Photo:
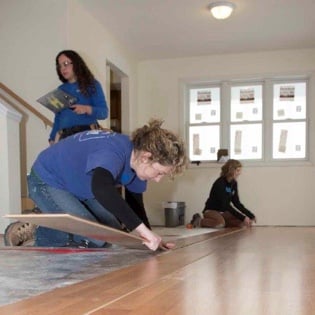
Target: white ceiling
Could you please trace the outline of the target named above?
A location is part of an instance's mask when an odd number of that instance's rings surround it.
[[[315,48],[315,0],[231,0],[237,5],[236,9],[230,18],[226,20],[215,20],[206,9],[210,2],[218,1],[189,0],[81,0],[81,4],[89,11],[124,45],[140,60],[198,56],[205,55],[288,49]]]

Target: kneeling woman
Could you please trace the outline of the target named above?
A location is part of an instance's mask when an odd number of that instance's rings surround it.
[[[203,211],[203,219],[198,213],[194,214],[191,224],[195,227],[197,226],[214,228],[227,227],[244,227],[242,226],[250,227],[256,220],[256,216],[240,202],[238,191],[238,185],[237,180],[241,173],[242,164],[238,160],[230,159],[222,167],[220,176],[212,185],[208,199],[206,200],[205,207]]]
[[[161,237],[152,232],[146,214],[143,203],[142,194],[146,189],[148,180],[158,182],[165,176],[173,176],[181,172],[186,165],[186,157],[183,142],[171,132],[161,128],[162,121],[153,120],[146,125],[136,130],[130,138],[126,135],[108,131],[96,130],[86,131],[72,135],[41,152],[33,165],[28,179],[29,191],[30,196],[43,213],[66,213],[104,224],[115,228],[122,229],[122,224],[130,231],[135,230],[144,240],[144,244],[153,251],[160,247],[170,247],[162,242]],[[71,241],[71,245],[84,243],[90,246],[103,246],[104,242],[75,235],[69,241],[69,234],[55,230],[20,222],[15,222],[8,226],[5,233],[5,245],[17,246],[26,245],[53,247],[65,246]],[[117,190],[117,185],[123,185],[128,191],[128,199],[133,201],[124,200]]]

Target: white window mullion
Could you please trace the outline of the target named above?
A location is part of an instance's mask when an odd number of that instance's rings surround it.
[[[230,126],[230,86],[227,82],[223,82],[221,86],[221,135],[220,140],[221,148],[224,149],[229,149],[230,145],[230,134],[229,130]]]
[[[265,80],[264,85],[264,93],[263,116],[263,152],[264,160],[269,163],[272,159],[273,129],[273,117],[272,119],[273,111],[273,85],[271,80]]]

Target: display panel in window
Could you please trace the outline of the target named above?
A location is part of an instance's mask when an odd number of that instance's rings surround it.
[[[289,159],[296,158],[294,159],[302,158],[306,157],[306,122],[287,122],[285,123],[275,123],[273,126],[273,159]]]
[[[210,126],[191,126],[189,129],[189,158],[191,162],[196,161],[215,161],[217,158],[217,152],[220,147],[220,129],[219,125],[214,125]]]
[[[306,119],[306,82],[301,82],[298,83],[274,84],[273,93],[273,120],[299,119]]]
[[[262,121],[262,85],[252,85],[250,86],[235,86],[231,88],[231,122],[250,121]]]
[[[189,119],[190,123],[194,124],[209,123],[218,123],[220,120],[220,88],[217,87],[213,88],[204,88],[190,89],[190,94]]]
[[[231,158],[238,159],[262,159],[262,124],[238,124],[236,125],[230,125],[230,154]]]

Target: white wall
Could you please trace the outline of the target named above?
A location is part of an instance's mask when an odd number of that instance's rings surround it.
[[[106,62],[113,64],[128,77],[128,82],[129,94],[127,102],[128,108],[123,108],[122,115],[123,127],[123,131],[127,132],[136,128],[135,122],[137,113],[135,105],[136,99],[136,77],[137,65],[133,56],[129,53],[127,48],[121,45],[101,23],[89,12],[85,10],[84,4],[85,0],[69,0],[68,23],[67,22],[68,36],[68,45],[79,52],[84,58],[96,77],[102,84],[105,92],[106,82],[110,80],[106,76]],[[109,128],[109,119],[104,123]]]
[[[44,1],[32,0],[24,1],[12,0],[1,0],[0,7],[0,40],[1,44],[0,57],[0,81],[6,85],[27,102],[45,115],[48,119],[53,120],[53,116],[50,112],[35,101],[42,95],[59,84],[55,69],[54,59],[57,52],[65,47],[67,38],[65,29],[67,6],[66,2],[55,0]],[[32,115],[28,117],[27,128],[27,160],[29,168],[39,152],[48,145],[48,139],[50,128],[45,129],[45,127],[41,121]]]
[[[74,49],[83,57],[95,76],[101,83],[105,92],[106,80],[106,62],[110,61],[129,77],[130,95],[128,102],[131,110],[134,106],[136,95],[136,63],[126,48],[120,45],[111,35],[91,14],[87,13],[79,0],[30,0],[26,1],[14,0],[0,0],[0,40],[1,44],[0,51],[0,81],[7,86],[52,121],[54,115],[35,101],[40,96],[61,84],[55,70],[55,57],[59,51],[66,49]],[[27,163],[29,169],[40,151],[47,147],[50,128],[46,128],[36,117],[30,116],[27,125]],[[136,111],[134,109],[124,118],[129,130],[134,128]]]
[[[183,116],[182,82],[193,80],[213,80],[223,78],[255,77],[266,76],[273,74],[291,74],[312,73],[315,68],[315,50],[300,50],[298,51],[281,51],[247,54],[206,56],[202,57],[164,60],[154,60],[141,62],[138,67],[138,124],[144,123],[150,117],[162,117],[165,121],[164,126],[183,135],[184,114]],[[315,112],[313,107],[315,86],[313,77],[311,84],[310,133],[311,163],[299,167],[251,166],[245,166],[239,181],[240,196],[243,203],[257,215],[258,223],[262,225],[315,225],[314,202],[313,196],[314,192],[313,180],[315,175],[314,160],[314,124]],[[208,196],[211,185],[219,175],[221,165],[216,165],[210,168],[199,167],[188,169],[184,175],[178,178],[172,183],[164,180],[163,184],[150,183],[148,191],[145,196],[145,201],[153,224],[164,224],[164,215],[161,200],[186,201],[186,223],[190,220],[193,213],[201,211]]]

